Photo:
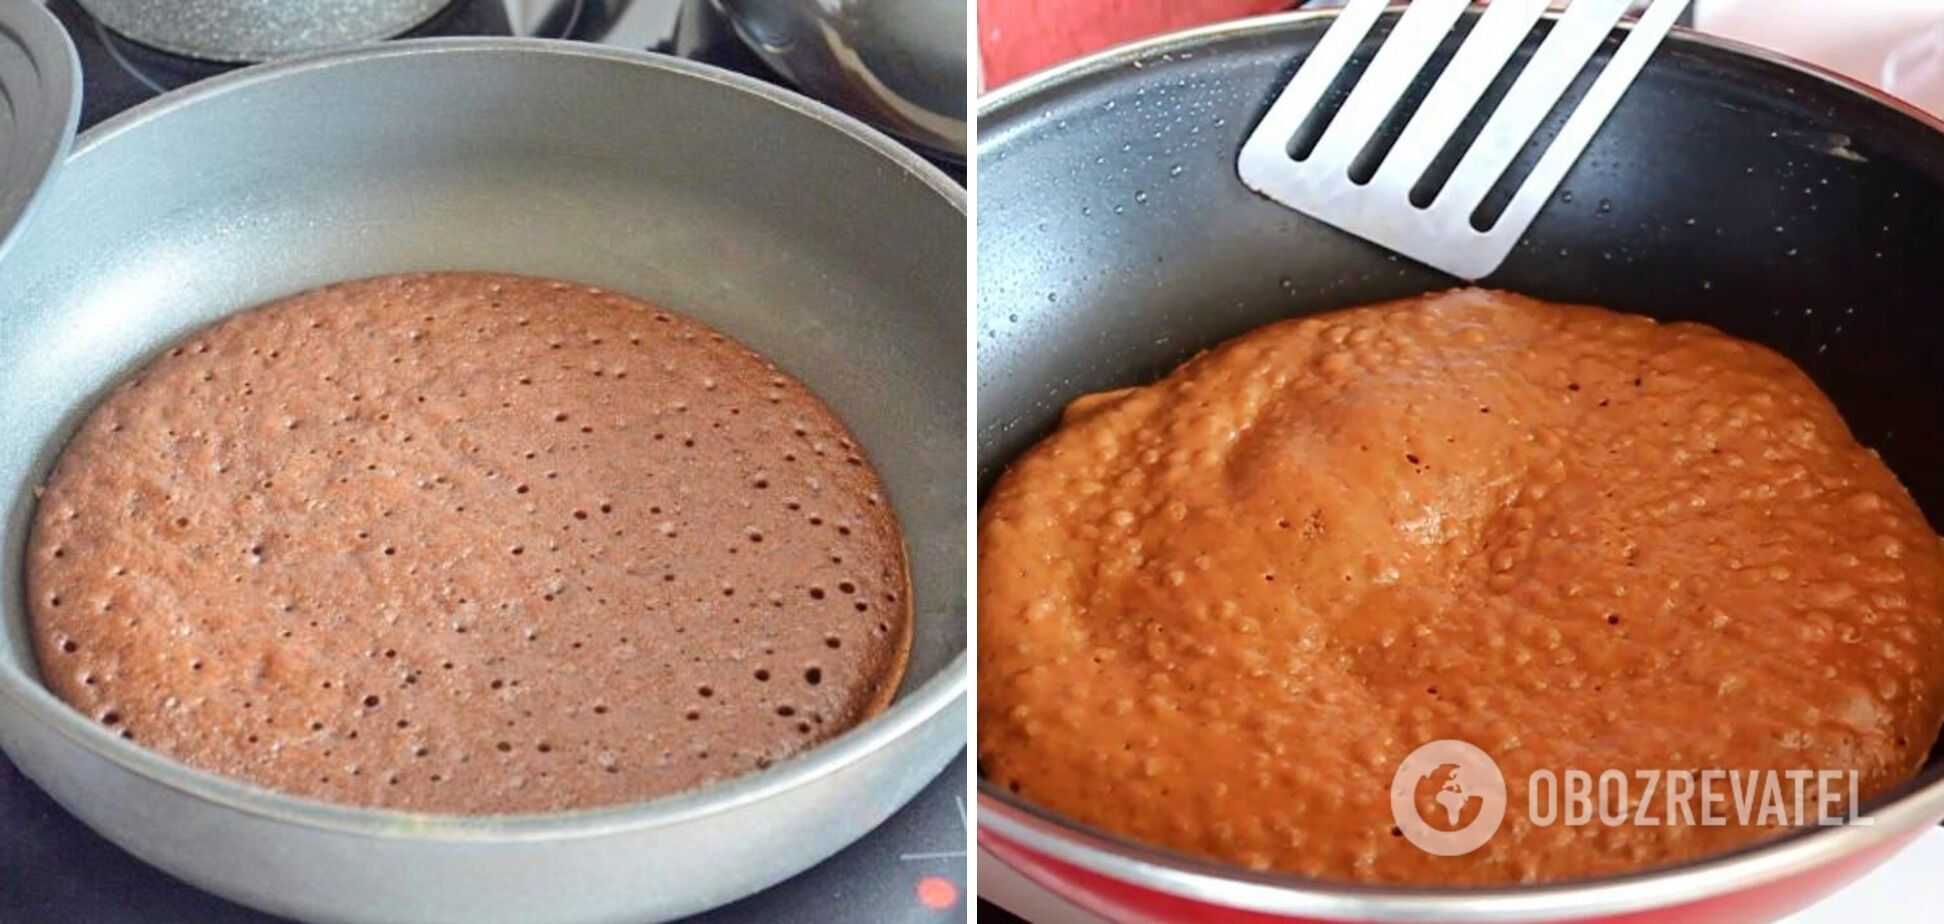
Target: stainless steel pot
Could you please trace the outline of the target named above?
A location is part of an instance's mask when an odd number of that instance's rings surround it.
[[[947,763],[965,742],[964,194],[925,162],[847,117],[757,82],[687,62],[594,47],[503,38],[394,43],[239,71],[129,111],[84,136],[0,266],[0,743],[23,771],[87,824],[148,862],[208,890],[274,913],[318,922],[636,922],[667,919],[735,899],[813,865],[889,816]],[[910,546],[918,625],[908,678],[888,712],[804,756],[717,786],[639,805],[548,815],[456,818],[323,805],[197,771],[120,739],[56,699],[40,684],[29,643],[20,567],[37,485],[78,419],[111,382],[176,337],[227,313],[337,279],[440,267],[543,274],[626,291],[688,312],[763,351],[810,385],[850,424],[879,467]]]
[[[796,82],[801,89],[899,136],[958,158],[966,153],[967,0],[713,0],[729,16],[742,38],[772,65]]]

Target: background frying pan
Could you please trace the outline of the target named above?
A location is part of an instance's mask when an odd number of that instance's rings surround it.
[[[450,0],[197,0],[193,4],[175,0],[77,0],[97,21],[138,42],[178,54],[208,60],[241,63],[256,62],[321,49],[394,37],[431,18],[448,4]]]
[[[395,42],[238,71],[119,115],[84,136],[0,265],[0,744],[27,775],[89,825],[142,859],[223,896],[290,917],[329,922],[636,922],[666,919],[727,902],[805,869],[887,818],[955,755],[964,744],[964,194],[932,166],[850,118],[757,81],[682,61],[589,46],[506,38]],[[545,815],[460,818],[322,805],[194,770],[125,741],[54,698],[39,682],[27,631],[21,569],[34,492],[71,429],[107,386],[182,334],[231,312],[335,280],[429,269],[480,269],[551,276],[628,292],[689,313],[768,355],[815,390],[851,427],[878,467],[909,544],[917,623],[909,672],[889,711],[804,755],[719,785],[641,804]]]
[[[1484,283],[1558,301],[1594,303],[1668,319],[1698,320],[1778,349],[1800,364],[1836,401],[1860,440],[1881,452],[1937,525],[1944,516],[1944,315],[1938,307],[1944,272],[1944,126],[1867,89],[1757,50],[1678,32],[1656,56],[1504,267]],[[1151,381],[1197,351],[1270,321],[1449,287],[1456,282],[1254,195],[1236,179],[1235,158],[1243,139],[1329,23],[1329,13],[1298,13],[1202,29],[1109,52],[1008,88],[982,106],[979,152],[978,445],[981,487],[1054,425],[1063,403],[1082,393]],[[1238,871],[1084,830],[982,784],[981,843],[1055,891],[1114,920],[1346,919],[1491,920],[1591,919],[1626,913],[1711,920],[1766,919],[1805,904],[1865,870],[1944,814],[1944,758],[1935,753],[1924,774],[1876,807],[1877,827],[1825,829],[1724,858],[1628,877],[1537,888],[1452,891],[1359,887]],[[1364,61],[1387,30],[1366,39]],[[1231,918],[1237,908],[1268,916]]]

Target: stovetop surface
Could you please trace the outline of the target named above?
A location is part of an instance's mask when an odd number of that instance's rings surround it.
[[[175,880],[119,849],[75,820],[0,755],[0,922],[7,924],[277,924],[281,919],[238,906]],[[966,918],[966,760],[963,753],[907,806],[866,837],[824,863],[766,891],[692,919],[710,924],[786,921],[944,922]],[[234,68],[152,50],[106,31],[70,0],[49,0],[48,5],[67,27],[81,57],[84,83],[82,129],[161,93]],[[456,0],[449,8],[408,35],[528,35],[586,40],[603,40],[612,10],[601,0],[560,0],[553,13],[516,29],[504,0]],[[724,30],[716,28],[708,41],[682,41],[680,51],[689,57],[779,83],[785,82]],[[672,35],[658,51],[676,48]]]

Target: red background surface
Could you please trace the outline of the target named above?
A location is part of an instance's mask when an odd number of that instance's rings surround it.
[[[1291,0],[978,0],[980,53],[984,86],[992,89],[1025,75],[1101,49],[1148,36],[1214,22],[1285,9],[1297,5]]]

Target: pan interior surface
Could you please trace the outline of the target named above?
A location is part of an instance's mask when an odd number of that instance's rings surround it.
[[[1803,367],[1835,402],[1861,442],[1879,451],[1937,527],[1944,512],[1944,369],[1933,359],[1944,346],[1944,320],[1935,309],[1944,263],[1931,256],[1944,241],[1944,137],[1936,123],[1799,67],[1677,31],[1650,64],[1501,270],[1481,283],[1555,301],[1591,303],[1665,319],[1699,321],[1775,348]],[[1244,139],[1330,21],[1302,14],[1190,33],[1095,58],[991,99],[981,112],[978,311],[978,483],[984,492],[1014,458],[1054,428],[1063,405],[1081,394],[1151,382],[1196,353],[1272,321],[1391,299],[1463,284],[1258,197],[1236,177],[1235,157]],[[1942,745],[1921,775],[1890,798],[1922,789],[1935,801],[1944,772]],[[1044,819],[1044,813],[986,785],[987,797]],[[1369,60],[1389,23],[1369,37],[1359,57]],[[1562,120],[1556,112],[1540,131],[1548,138]]]
[[[126,114],[83,139],[38,216],[0,267],[0,475],[6,567],[0,569],[0,684],[36,677],[22,591],[22,563],[35,492],[73,428],[109,386],[178,337],[232,312],[334,281],[407,271],[486,270],[559,278],[622,291],[689,314],[762,352],[808,385],[850,426],[881,473],[910,551],[916,625],[910,663],[897,699],[950,702],[964,647],[964,218],[958,195],[943,178],[845,121],[682,62],[520,40],[439,40],[245,71]],[[24,699],[56,706],[35,688]]]

